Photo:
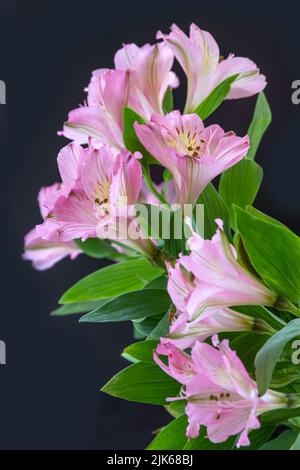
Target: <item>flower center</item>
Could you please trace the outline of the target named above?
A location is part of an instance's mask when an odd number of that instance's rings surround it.
[[[167,141],[170,146],[176,150],[184,153],[188,157],[194,159],[201,159],[203,156],[205,141],[201,137],[197,129],[186,131],[177,127],[176,128],[176,136],[169,134]]]
[[[100,180],[102,181],[98,181],[98,187],[96,191],[94,200],[95,204],[99,205],[100,206],[104,204],[108,204],[109,203],[110,191],[110,181],[106,180]]]

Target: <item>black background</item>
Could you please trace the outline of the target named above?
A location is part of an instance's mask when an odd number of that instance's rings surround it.
[[[113,55],[123,42],[153,43],[157,29],[166,32],[173,21],[186,31],[191,21],[214,34],[223,55],[233,52],[254,59],[268,77],[267,95],[273,111],[273,123],[259,150],[258,161],[264,166],[265,178],[256,206],[295,229],[299,213],[299,168],[300,108],[291,103],[291,82],[300,78],[299,2],[242,1],[168,1],[135,1],[1,0],[0,5],[0,78],[7,83],[7,105],[0,105],[1,171],[1,292],[0,337],[7,343],[7,365],[0,367],[0,449],[137,449],[145,447],[152,437],[150,431],[166,423],[169,416],[159,407],[134,404],[109,397],[99,392],[100,387],[127,363],[120,356],[123,347],[132,342],[130,324],[85,325],[77,323],[76,317],[62,318],[49,318],[49,311],[56,307],[57,298],[77,280],[99,267],[99,261],[80,257],[74,262],[64,261],[51,270],[39,274],[21,259],[23,235],[40,220],[36,200],[37,193],[41,185],[47,185],[58,179],[55,156],[66,140],[56,135],[69,111],[84,100],[83,89],[88,82],[92,69],[113,66]],[[245,133],[252,114],[255,98],[226,102],[213,118],[227,130],[232,129],[239,133]],[[183,92],[177,95],[177,105],[183,104]]]

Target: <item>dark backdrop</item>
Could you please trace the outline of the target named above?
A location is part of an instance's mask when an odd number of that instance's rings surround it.
[[[159,407],[134,404],[111,398],[99,392],[100,387],[116,372],[126,365],[120,355],[121,349],[132,341],[130,324],[83,325],[77,323],[77,318],[50,318],[49,313],[64,290],[84,275],[98,268],[100,262],[80,256],[75,262],[64,261],[51,270],[39,274],[21,259],[23,234],[40,221],[35,198],[40,186],[49,184],[58,178],[55,160],[58,150],[67,142],[56,135],[69,110],[77,106],[84,98],[83,90],[94,68],[112,66],[113,55],[123,42],[136,42],[140,44],[153,41],[157,30],[167,31],[173,21],[186,30],[192,20],[215,36],[224,55],[231,52],[253,58],[268,77],[267,95],[271,104],[274,118],[272,125],[260,148],[258,159],[265,169],[264,183],[257,200],[257,206],[296,230],[299,201],[299,129],[300,108],[291,103],[291,82],[300,77],[299,22],[300,2],[286,1],[282,4],[263,0],[247,2],[229,0],[225,1],[107,1],[1,0],[0,5],[0,78],[7,84],[7,104],[0,107],[1,167],[1,295],[0,338],[7,343],[7,365],[0,367],[0,447],[4,449],[106,449],[143,448],[151,439],[150,431],[166,423],[169,417]],[[256,99],[225,103],[213,117],[225,128],[245,133]],[[183,102],[183,96],[177,96],[177,105]]]

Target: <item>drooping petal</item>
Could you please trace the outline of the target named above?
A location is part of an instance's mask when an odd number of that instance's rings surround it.
[[[234,75],[239,74],[239,76],[233,84],[229,93],[226,99],[244,98],[262,91],[266,84],[265,76],[260,74],[259,70],[255,64],[249,59],[240,57],[235,57],[231,54],[226,60],[222,60],[220,54],[218,45],[210,33],[203,31],[195,25],[193,23],[190,27],[190,35],[188,36],[175,25],[171,26],[171,32],[167,35],[163,35],[160,31],[156,37],[164,40],[169,46],[186,74],[188,83],[187,97],[185,109],[185,113],[192,113],[223,80]]]
[[[31,261],[35,269],[43,271],[50,268],[58,262],[68,256],[72,259],[75,259],[81,252],[74,242],[65,243],[56,238],[56,241],[48,241],[38,236],[35,229],[32,229],[25,237],[23,259]]]
[[[60,196],[61,192],[61,184],[57,183],[54,183],[53,185],[41,188],[38,195],[38,202],[41,214],[43,218],[46,218],[51,212],[52,211],[56,201],[59,196]]]
[[[256,94],[262,91],[266,85],[266,78],[259,70],[254,62],[247,58],[237,57],[230,55],[227,59],[223,60],[218,64],[214,80],[213,89],[224,80],[234,75],[239,74],[235,81],[232,83],[230,91],[226,97],[226,99],[236,99],[248,97]]]
[[[228,308],[212,308],[204,311],[194,321],[190,321],[190,318],[187,312],[183,312],[179,313],[177,318],[171,325],[168,337],[173,344],[180,349],[186,349],[192,347],[196,341],[203,341],[207,338],[219,333],[225,332],[246,331],[251,331],[253,327],[254,322],[253,318]]]
[[[101,107],[93,107],[83,106],[73,110],[69,113],[68,120],[64,125],[63,131],[59,132],[59,135],[63,135],[68,138],[75,141],[80,144],[88,144],[89,138],[93,138],[97,142],[108,143],[117,149],[121,148],[123,144],[122,132],[117,123],[113,121],[107,112]]]

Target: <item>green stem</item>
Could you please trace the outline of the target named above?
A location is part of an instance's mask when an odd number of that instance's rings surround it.
[[[292,302],[287,299],[279,297],[276,302],[274,306],[274,307],[278,309],[278,310],[287,311],[293,314],[298,317],[300,317],[300,309],[295,306]]]
[[[157,191],[152,181],[150,174],[149,165],[143,167],[143,175],[146,183],[149,189],[152,193],[160,202],[164,204],[168,204],[166,200],[162,195],[162,194]]]

